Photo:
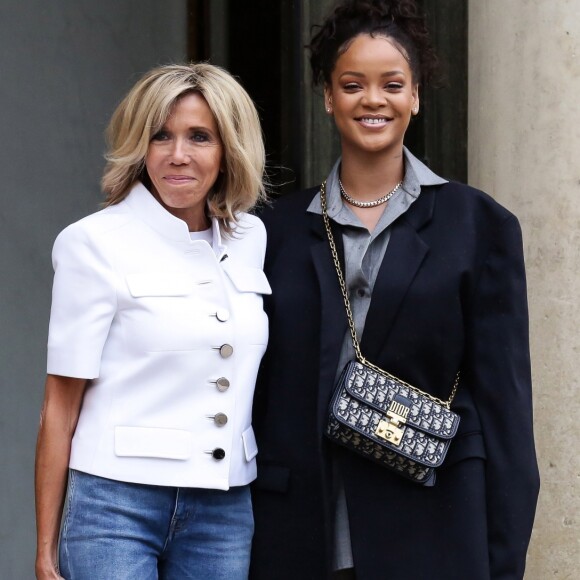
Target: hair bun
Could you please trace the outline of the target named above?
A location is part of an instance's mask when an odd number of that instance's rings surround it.
[[[360,34],[383,34],[389,36],[404,49],[416,82],[427,83],[435,77],[438,69],[438,61],[430,39],[425,16],[418,6],[416,0],[345,0],[338,4],[321,25],[313,27],[314,34],[308,47],[311,52],[311,63],[314,84],[329,83],[331,74],[337,59],[349,41]]]
[[[377,23],[391,21],[398,25],[404,24],[405,20],[420,18],[421,14],[415,0],[352,0],[341,3],[337,8],[335,13],[350,17],[364,17],[374,19]]]

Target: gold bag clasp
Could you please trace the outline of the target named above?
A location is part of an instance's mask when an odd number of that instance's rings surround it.
[[[380,421],[374,434],[394,445],[399,445],[402,439],[404,428],[409,411],[409,407],[394,400],[387,411],[387,418]]]

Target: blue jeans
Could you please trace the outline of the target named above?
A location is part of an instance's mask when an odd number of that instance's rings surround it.
[[[67,580],[188,580],[246,580],[248,576],[250,552],[254,526],[249,486],[233,487],[228,491],[156,486],[121,482],[102,478],[70,469],[67,501],[62,526],[59,553],[60,573]]]

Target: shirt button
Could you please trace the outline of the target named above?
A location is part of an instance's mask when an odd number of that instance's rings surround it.
[[[224,322],[228,320],[230,315],[229,311],[226,309],[218,309],[215,315],[219,321]]]
[[[215,448],[211,453],[212,457],[217,460],[221,460],[225,458],[225,451],[221,448]]]
[[[232,346],[228,344],[223,344],[219,349],[220,354],[222,358],[226,358],[230,357],[233,353],[233,348]]]
[[[214,421],[217,426],[221,427],[227,424],[228,420],[228,418],[226,414],[220,412],[216,414],[213,418]]]
[[[216,382],[216,386],[218,390],[218,391],[223,392],[227,391],[230,386],[230,382],[227,378],[223,377],[220,377]]]
[[[357,291],[358,296],[362,298],[365,297],[366,293],[365,289],[361,288],[360,287]]]

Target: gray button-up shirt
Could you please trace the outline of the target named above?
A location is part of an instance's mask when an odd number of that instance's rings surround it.
[[[404,148],[405,174],[402,186],[389,201],[374,230],[370,233],[347,204],[343,203],[340,193],[339,180],[340,159],[336,162],[327,179],[326,185],[328,214],[330,218],[342,226],[342,231],[345,260],[345,281],[348,289],[358,340],[362,335],[376,278],[390,239],[392,223],[409,209],[419,196],[422,186],[444,184],[446,180],[438,176]],[[347,508],[342,484],[338,481],[338,499],[336,509],[335,560],[334,565],[336,570],[353,567]],[[337,380],[347,362],[356,357],[349,330],[344,337],[336,375]],[[321,214],[320,194],[316,194],[308,209],[309,212]]]

